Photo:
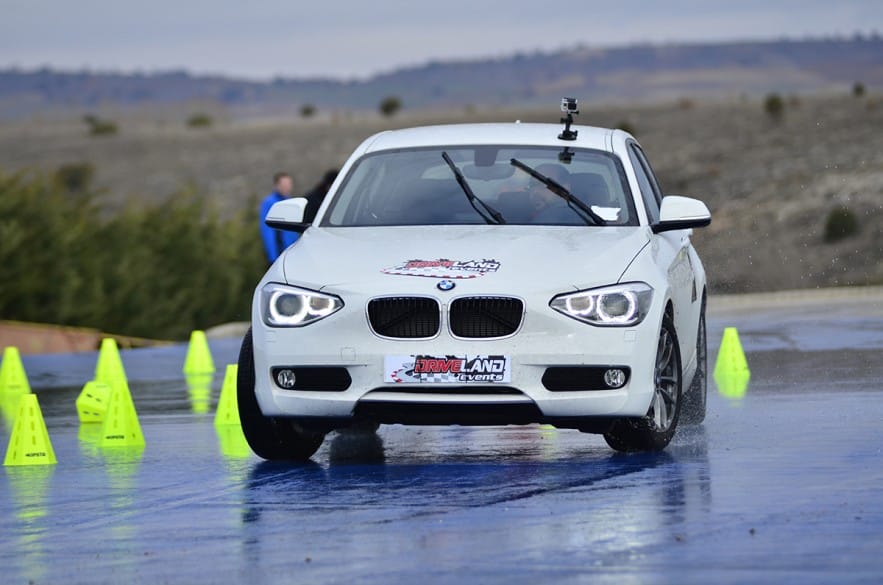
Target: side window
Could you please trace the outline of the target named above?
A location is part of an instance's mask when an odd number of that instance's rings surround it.
[[[629,144],[629,155],[639,186],[649,220],[651,224],[659,222],[659,201],[650,178],[644,166],[640,152],[635,145]]]
[[[657,201],[661,206],[661,202],[663,195],[654,172],[646,156],[641,148],[635,144],[633,146],[638,157],[641,161],[645,172],[649,179]]]

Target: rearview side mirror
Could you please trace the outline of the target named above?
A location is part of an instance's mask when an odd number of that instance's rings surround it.
[[[302,233],[310,224],[304,222],[304,218],[307,201],[304,197],[295,197],[275,203],[270,209],[265,220],[265,224],[271,228]]]
[[[707,207],[703,202],[696,199],[678,196],[666,196],[662,199],[659,222],[651,226],[653,233],[660,233],[669,231],[696,228],[708,226],[711,222],[711,215]]]

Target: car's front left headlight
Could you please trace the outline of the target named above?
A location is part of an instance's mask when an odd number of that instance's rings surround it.
[[[636,326],[646,317],[652,303],[653,289],[645,283],[635,282],[559,295],[552,299],[550,307],[572,318],[598,326]]]
[[[295,287],[274,283],[269,283],[262,288],[262,313],[264,322],[268,325],[274,327],[299,327],[307,325],[329,316],[343,307],[343,301],[338,297]]]

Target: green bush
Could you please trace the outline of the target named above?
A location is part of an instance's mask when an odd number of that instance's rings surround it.
[[[316,114],[316,107],[312,104],[305,104],[300,107],[300,113],[301,117],[306,118],[310,118]]]
[[[0,174],[0,299],[0,318],[93,327],[109,332],[160,339],[185,339],[191,330],[249,317],[251,296],[265,266],[258,230],[257,201],[249,201],[247,209],[229,218],[219,217],[208,200],[191,191],[183,192],[161,204],[144,207],[130,206],[120,213],[107,217],[92,192],[75,198],[54,182],[42,177]]]
[[[390,117],[396,114],[403,106],[401,99],[395,96],[389,96],[384,98],[379,105],[379,110],[381,114],[387,117]]]
[[[118,127],[115,122],[108,120],[104,120],[92,114],[87,114],[83,119],[87,125],[90,135],[95,136],[114,135],[118,133]]]
[[[79,193],[85,191],[90,188],[95,173],[95,169],[92,164],[83,162],[60,165],[53,174],[53,180],[56,185],[72,193]]]
[[[764,103],[764,110],[769,117],[777,121],[781,119],[784,113],[785,104],[782,98],[779,94],[773,93],[766,96]]]
[[[836,242],[844,239],[856,234],[859,228],[856,214],[849,208],[841,205],[831,210],[828,215],[825,226],[824,240],[828,243]]]
[[[863,97],[866,92],[865,85],[860,82],[855,82],[852,89],[852,93],[854,97],[859,98]]]
[[[210,128],[213,124],[213,119],[210,115],[203,113],[195,113],[188,118],[187,123],[188,127],[197,129],[202,128]]]

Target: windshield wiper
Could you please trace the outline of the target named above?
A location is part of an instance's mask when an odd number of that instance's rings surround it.
[[[442,157],[455,176],[457,182],[465,194],[470,203],[477,213],[489,224],[505,224],[506,222],[501,214],[495,209],[483,201],[475,195],[459,168],[455,164],[446,152],[442,152]],[[479,208],[477,204],[480,204],[483,210]]]
[[[606,221],[596,213],[587,205],[570,193],[570,191],[553,179],[542,174],[519,160],[512,158],[510,164],[523,171],[542,183],[553,193],[564,199],[567,203],[587,224],[592,225],[601,226],[606,225]]]

